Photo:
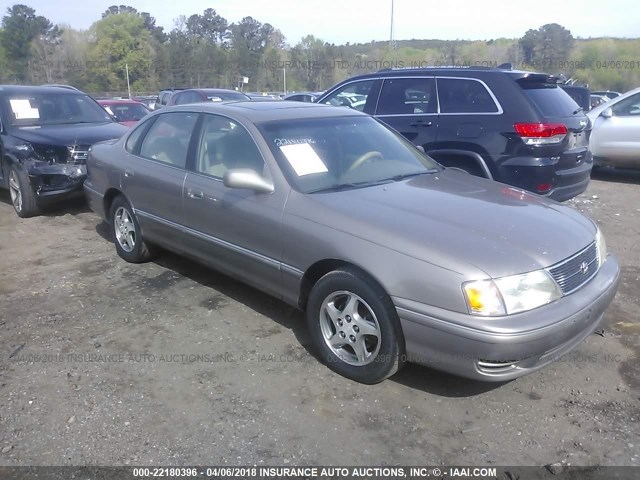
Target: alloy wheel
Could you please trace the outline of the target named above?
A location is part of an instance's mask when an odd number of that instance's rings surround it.
[[[136,244],[136,228],[130,213],[125,207],[119,207],[116,211],[114,217],[114,230],[116,238],[121,248],[127,253],[132,252]]]
[[[381,341],[380,327],[375,314],[369,305],[360,296],[348,291],[338,291],[327,296],[323,302],[320,311],[320,326],[325,343],[336,356],[346,363],[356,366],[366,365],[374,361],[380,349]]]

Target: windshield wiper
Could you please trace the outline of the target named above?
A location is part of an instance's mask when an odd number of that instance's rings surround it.
[[[435,173],[439,171],[438,169],[431,169],[429,170],[425,170],[425,171],[402,174],[401,174],[391,177],[389,180],[396,182],[404,179],[425,174],[430,174]]]
[[[310,194],[317,193],[335,191],[339,191],[356,188],[360,188],[379,185],[392,182],[391,178],[378,181],[368,181],[336,184],[306,192]]]
[[[401,174],[385,179],[374,181],[367,181],[346,183],[336,184],[314,190],[308,191],[309,194],[316,193],[334,191],[339,191],[354,188],[360,188],[381,185],[399,181],[410,177],[423,175],[424,174],[430,174],[439,172],[439,169],[430,169],[425,171]]]
[[[584,108],[583,107],[578,107],[574,112],[573,110],[572,115],[574,115],[582,111],[584,111]]]

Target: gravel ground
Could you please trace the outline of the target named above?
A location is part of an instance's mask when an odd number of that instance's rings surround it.
[[[307,333],[301,312],[229,278],[168,253],[152,263],[131,266],[118,258],[105,225],[82,203],[70,203],[41,217],[20,221],[13,212],[6,192],[0,192],[0,465],[245,465],[416,465],[423,464],[540,465],[556,463],[575,465],[640,465],[640,249],[640,174],[603,172],[596,175],[587,192],[568,203],[595,219],[606,234],[609,250],[619,255],[623,279],[616,299],[606,314],[608,325],[603,335],[593,335],[572,354],[536,373],[504,384],[477,383],[413,365],[376,387],[360,385],[333,374],[309,353]]]

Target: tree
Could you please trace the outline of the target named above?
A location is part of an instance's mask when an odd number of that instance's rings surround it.
[[[98,91],[126,91],[126,74],[127,66],[132,89],[137,90],[145,90],[151,88],[150,81],[152,64],[155,56],[151,43],[151,34],[145,27],[143,18],[139,14],[127,13],[109,14],[90,28],[95,39],[89,50],[89,72],[91,88]]]
[[[224,18],[217,14],[214,9],[208,8],[200,15],[195,14],[190,16],[187,20],[186,26],[188,34],[195,37],[200,37],[207,40],[211,44],[222,44],[228,33],[228,23]]]
[[[125,5],[115,6],[116,5],[111,6],[103,13],[101,18],[104,19],[110,15],[116,15],[124,13],[127,13],[140,16],[143,20],[145,29],[149,31],[157,42],[163,43],[167,38],[163,27],[156,26],[156,19],[147,12],[139,12],[136,8]]]
[[[269,24],[263,24],[249,16],[242,19],[239,23],[235,23],[230,26],[231,35],[230,38],[232,50],[232,59],[234,68],[234,72],[238,77],[243,76],[249,77],[252,84],[256,86],[256,89],[260,89],[256,79],[260,66],[260,61],[267,44],[269,37],[274,33],[274,28]]]
[[[61,32],[44,16],[38,16],[33,8],[20,4],[7,8],[7,13],[2,20],[3,34],[1,38],[3,49],[15,77],[19,81],[27,81],[29,61],[32,57],[32,42],[38,38],[44,42],[55,43],[59,37]]]
[[[558,24],[554,23],[541,26],[538,30],[528,30],[519,42],[523,55],[523,59],[526,64],[544,68],[558,68],[560,62],[568,60],[575,41],[570,31]]]

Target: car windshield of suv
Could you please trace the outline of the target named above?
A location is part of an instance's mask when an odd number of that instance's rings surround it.
[[[397,181],[410,177],[440,171],[440,166],[433,160],[418,150],[401,136],[390,130],[371,117],[334,117],[267,122],[258,126],[261,130],[280,166],[296,189],[304,193],[314,193],[364,187]]]
[[[96,123],[113,122],[108,114],[94,101],[88,96],[81,94],[48,92],[32,94],[15,94],[4,98],[5,109],[9,114],[9,123],[17,127],[32,127],[50,125],[85,123]]]

